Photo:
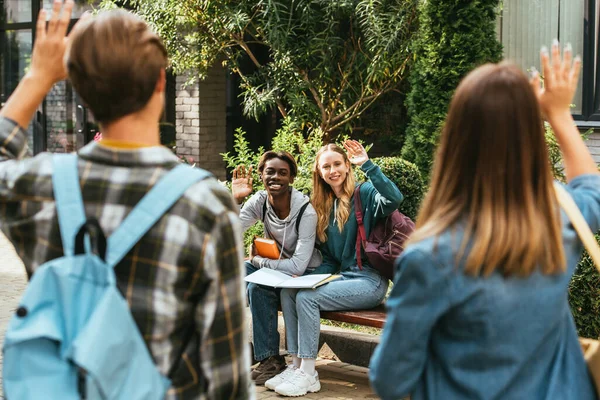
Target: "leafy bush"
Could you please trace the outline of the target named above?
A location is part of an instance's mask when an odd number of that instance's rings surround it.
[[[551,166],[552,171],[554,178],[562,182],[566,182],[566,177],[565,177],[561,151],[553,131],[549,123],[545,121],[545,137],[548,148],[549,155]],[[590,129],[582,134],[582,139],[587,140],[589,136],[594,131]]]
[[[571,309],[578,331],[579,336],[594,338],[600,337],[600,275],[596,269],[587,251],[584,251],[582,257],[577,266],[569,285],[569,301]],[[556,179],[565,182],[564,168],[559,147],[553,132],[549,124],[546,124],[546,137],[553,174]],[[590,130],[582,134],[585,140],[593,130]],[[596,240],[600,242],[600,236],[596,236]]]
[[[600,275],[596,269],[591,258],[585,250],[577,266],[574,274],[569,284],[569,302],[579,335],[584,337],[595,338],[600,337]],[[560,149],[553,131],[550,125],[546,122],[545,127],[545,137],[548,148],[552,171],[555,178],[561,182],[565,182],[564,168]],[[585,140],[593,130],[590,130],[582,134]],[[600,241],[600,236],[596,236],[596,240]]]
[[[571,309],[577,328],[579,336],[591,338],[600,338],[600,275],[587,251],[584,252],[583,256],[578,265],[569,285],[569,301]],[[596,240],[600,242],[600,236],[596,236]]]
[[[416,165],[399,157],[382,157],[373,159],[373,162],[379,166],[384,174],[400,189],[404,196],[404,200],[399,209],[402,213],[415,220],[425,191],[425,187],[419,171]]]
[[[411,87],[407,100],[409,122],[402,154],[405,159],[414,162],[425,177],[429,175],[434,152],[450,100],[460,80],[475,67],[486,62],[498,62],[502,56],[502,47],[497,39],[495,29],[499,0],[429,0],[420,2],[419,29],[414,46],[415,62],[411,69],[410,82]]]
[[[248,167],[253,166],[253,182],[255,191],[261,190],[264,188],[260,179],[257,168],[261,156],[264,152],[264,148],[261,146],[255,151],[250,148],[249,141],[245,138],[246,133],[239,127],[235,132],[234,136],[233,153],[228,152],[221,155],[226,164],[226,168],[232,170],[241,165]],[[226,183],[230,186],[230,182]]]

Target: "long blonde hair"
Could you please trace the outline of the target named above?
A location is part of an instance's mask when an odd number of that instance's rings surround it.
[[[484,65],[471,72],[460,84],[452,100],[441,138],[434,165],[431,186],[420,211],[416,230],[410,239],[411,243],[439,235],[459,222],[465,221],[465,233],[460,248],[456,254],[457,261],[466,256],[465,274],[488,276],[498,269],[506,275],[529,276],[539,265],[545,275],[565,271],[566,263],[561,234],[560,213],[553,190],[553,183],[540,108],[526,76],[513,64]]]
[[[339,230],[341,232],[350,215],[351,206],[350,201],[352,195],[355,187],[355,179],[353,170],[345,151],[336,144],[327,144],[318,150],[313,168],[313,189],[311,197],[311,202],[317,214],[318,219],[317,224],[317,239],[323,244],[327,239],[327,235],[326,231],[329,224],[330,214],[332,208],[334,204],[335,195],[330,185],[323,180],[319,171],[319,161],[322,154],[327,151],[333,151],[342,155],[345,164],[349,167],[349,171],[343,184],[343,193],[338,199],[337,210],[335,219]]]

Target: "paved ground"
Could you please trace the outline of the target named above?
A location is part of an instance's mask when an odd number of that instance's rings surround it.
[[[367,369],[365,368],[330,360],[317,360],[317,369],[322,387],[320,392],[309,394],[302,398],[311,399],[379,399],[369,387],[368,380]],[[286,399],[272,391],[268,391],[264,386],[257,389],[257,397],[259,400],[268,399],[272,400],[277,399]]]
[[[12,246],[0,232],[0,349],[4,339],[4,334],[11,316],[16,308],[26,284],[26,274],[19,258],[14,251]],[[0,384],[1,382],[2,354],[0,351]],[[2,394],[1,385],[0,386],[0,399],[4,398]]]
[[[317,371],[319,372],[322,388],[319,393],[307,395],[306,399],[377,399],[368,385],[367,369],[329,360],[318,360],[317,365]],[[0,236],[0,349],[4,338],[4,334],[10,318],[17,306],[26,284],[26,276],[21,262],[11,245],[1,233]],[[267,399],[284,398],[263,387],[257,387],[257,398],[261,400]],[[1,378],[2,356],[0,351],[0,384]],[[0,399],[4,399],[1,389],[0,385]]]

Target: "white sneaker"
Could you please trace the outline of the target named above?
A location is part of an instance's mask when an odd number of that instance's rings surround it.
[[[266,381],[264,385],[267,389],[271,390],[275,390],[276,387],[282,383],[286,382],[290,378],[294,375],[294,373],[298,368],[291,364],[286,367],[283,372],[280,373],[274,377]]]
[[[310,392],[312,393],[320,391],[321,387],[318,374],[315,370],[315,375],[310,376],[300,369],[297,369],[294,373],[292,377],[285,382],[282,383],[275,388],[275,392],[281,395],[292,397],[303,396]]]

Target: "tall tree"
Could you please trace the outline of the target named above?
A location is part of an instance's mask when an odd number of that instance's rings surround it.
[[[119,0],[136,10],[153,25],[168,47],[174,69],[178,73],[192,70],[192,76],[202,76],[214,62],[222,61],[232,71],[240,75],[245,115],[257,118],[263,113],[276,107],[282,116],[290,116],[306,126],[321,129],[327,137],[340,129],[348,126],[384,94],[397,89],[407,73],[411,56],[410,43],[416,29],[418,0],[201,0]],[[105,0],[103,5],[110,6],[117,0]],[[253,68],[243,66],[249,58]]]
[[[502,56],[502,46],[497,39],[495,28],[500,0],[423,0],[419,10],[419,30],[415,44],[415,61],[410,78],[410,90],[407,101],[409,123],[402,152],[404,158],[415,163],[426,179],[429,175],[434,154],[450,100],[460,80],[469,72],[477,66],[487,62],[498,62]]]

